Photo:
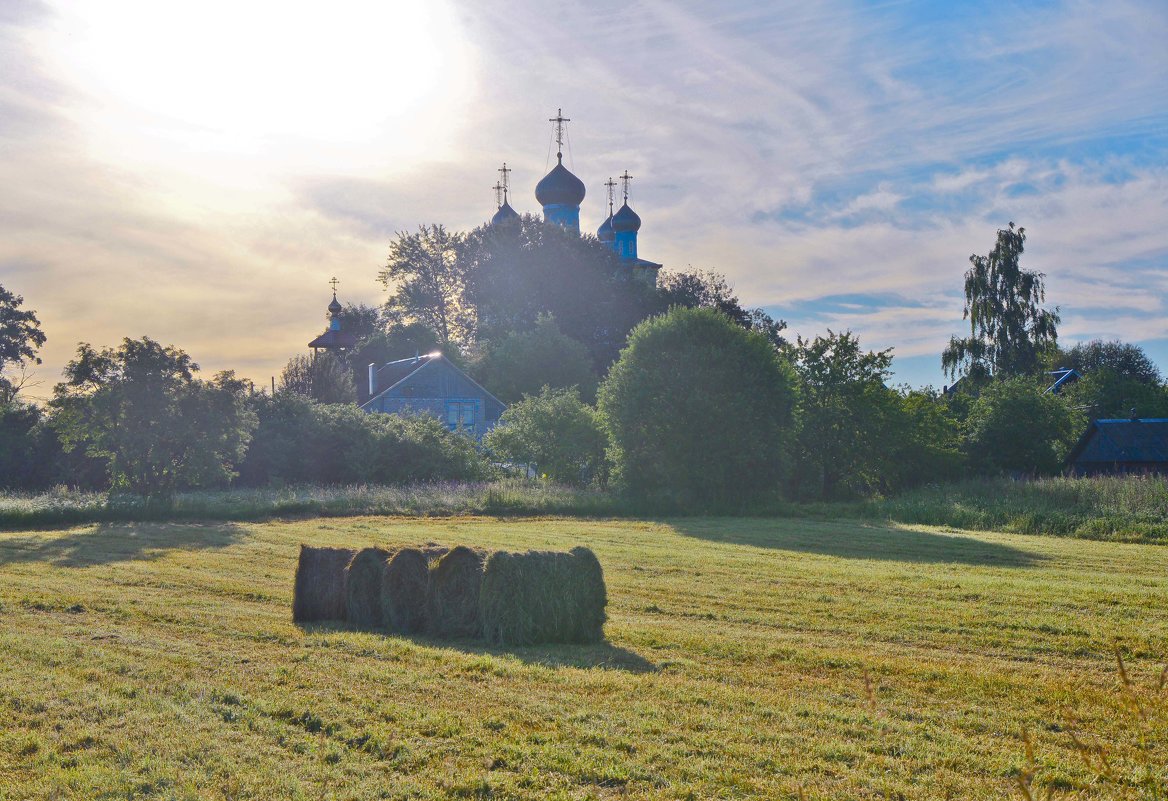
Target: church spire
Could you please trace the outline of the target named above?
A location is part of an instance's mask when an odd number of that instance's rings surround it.
[[[504,163],[498,170],[500,177],[493,188],[496,194],[497,210],[491,220],[491,224],[495,225],[507,221],[518,219],[519,215],[509,204],[509,174],[512,170]]]
[[[579,230],[579,210],[586,193],[584,184],[562,164],[564,133],[564,123],[571,121],[562,115],[562,109],[558,109],[557,116],[548,120],[555,124],[555,136],[557,147],[557,163],[549,173],[537,184],[535,192],[537,200],[543,208],[545,221],[555,223],[578,234]]]

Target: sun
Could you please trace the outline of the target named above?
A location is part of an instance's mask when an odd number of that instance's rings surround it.
[[[255,149],[257,142],[285,139],[338,143],[369,141],[390,129],[402,128],[456,100],[469,81],[468,49],[460,36],[451,8],[442,2],[357,2],[341,0],[326,3],[208,0],[195,4],[160,3],[155,0],[114,0],[101,3],[62,3],[46,46],[49,57],[56,61],[73,85],[107,116],[116,113],[139,127],[162,126],[170,135],[212,138],[220,148]]]

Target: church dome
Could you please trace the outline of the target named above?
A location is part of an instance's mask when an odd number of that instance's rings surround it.
[[[618,233],[638,231],[641,225],[641,218],[630,208],[626,202],[611,218],[611,226],[614,232]]]
[[[519,214],[505,201],[491,219],[491,224],[496,225],[501,223],[519,219]]]
[[[611,242],[615,239],[615,234],[612,223],[613,217],[610,215],[598,229],[596,233],[597,238],[602,242]]]
[[[335,295],[327,308],[331,316],[335,317],[337,315],[342,311],[342,307]]]
[[[585,186],[582,181],[569,171],[560,161],[536,186],[535,193],[538,202],[544,207],[552,205],[579,206],[585,196]]]

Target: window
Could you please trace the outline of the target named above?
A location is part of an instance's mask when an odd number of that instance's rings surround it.
[[[478,402],[474,400],[460,400],[456,401],[447,401],[446,407],[447,415],[447,423],[450,430],[455,431],[473,432],[476,420],[476,413]]]

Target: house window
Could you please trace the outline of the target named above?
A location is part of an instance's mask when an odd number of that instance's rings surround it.
[[[473,432],[475,426],[477,402],[473,400],[461,400],[459,401],[447,401],[446,407],[447,413],[447,423],[450,430],[457,431]]]

